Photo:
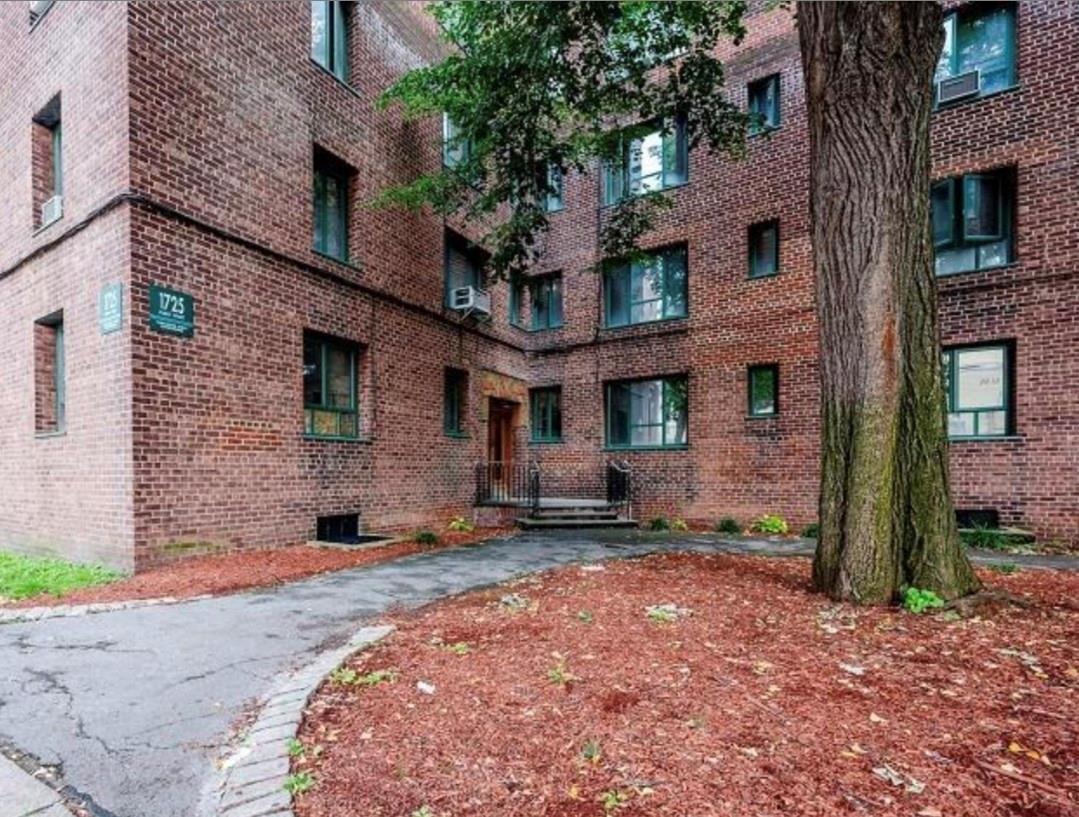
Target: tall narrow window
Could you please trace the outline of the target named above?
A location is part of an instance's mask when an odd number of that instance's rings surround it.
[[[1013,425],[1011,391],[1011,345],[1002,344],[946,349],[943,354],[943,365],[948,407],[948,429],[950,438],[972,438],[1004,436],[1012,432]]]
[[[352,4],[341,0],[311,0],[311,58],[344,82],[348,82],[348,13]]]
[[[35,397],[35,429],[37,433],[49,433],[61,431],[65,428],[66,414],[66,370],[63,313],[59,312],[40,320],[34,325]]]
[[[453,306],[453,294],[456,290],[467,287],[482,289],[484,281],[483,269],[486,259],[484,251],[453,230],[445,229],[444,234],[444,273],[446,306]]]
[[[358,348],[353,343],[306,331],[303,338],[303,397],[305,413],[305,433],[310,436],[355,438],[359,435],[357,382]]]
[[[688,418],[687,380],[683,377],[614,382],[606,385],[606,411],[607,445],[614,448],[655,447],[679,447],[687,445]]]
[[[779,224],[777,219],[765,222],[754,224],[749,227],[749,276],[753,278],[773,275],[779,272]]]
[[[945,179],[934,183],[931,189],[932,217],[936,273],[941,275],[1000,266],[1013,261],[1013,219],[1015,195],[1015,174],[1013,169],[1004,169]]]
[[[531,315],[531,329],[536,330],[550,329],[561,327],[563,323],[562,275],[546,275],[532,282]]]
[[[33,223],[36,229],[44,227],[61,218],[63,211],[63,143],[60,96],[56,95],[33,119],[32,132],[32,175]]]
[[[351,170],[347,165],[321,150],[316,149],[314,156],[314,181],[313,196],[314,218],[314,247],[316,251],[344,262],[349,261],[349,193]]]
[[[780,102],[780,76],[776,74],[753,82],[748,85],[747,90],[748,111],[755,118],[751,128],[751,133],[757,133],[778,128],[780,124],[781,111]]]
[[[471,140],[462,135],[459,128],[448,115],[443,113],[443,165],[448,168],[455,168],[465,163],[471,158],[473,146]]]
[[[554,212],[564,209],[564,183],[562,170],[558,167],[552,165],[548,170],[546,180],[545,210],[548,212]]]
[[[524,283],[520,281],[511,281],[509,285],[509,323],[513,326],[521,327],[522,323],[521,308]]]
[[[779,405],[778,396],[779,387],[778,366],[774,364],[750,366],[748,370],[748,414],[752,417],[769,417],[777,414]]]
[[[936,72],[939,99],[943,102],[985,95],[1011,87],[1016,83],[1016,57],[1015,3],[969,3],[947,15],[944,22],[945,40]]]
[[[465,436],[465,408],[467,403],[468,377],[467,371],[453,368],[446,368],[444,374],[444,432],[450,436]]]
[[[561,442],[562,435],[561,387],[555,386],[539,388],[530,390],[531,438],[532,442]]]
[[[623,138],[619,159],[604,162],[602,176],[602,195],[604,204],[612,204],[631,197],[683,184],[688,181],[688,151],[684,122],[679,118],[666,129],[657,123],[653,129],[632,138]]]
[[[669,318],[684,317],[687,313],[687,277],[686,248],[682,246],[651,253],[647,259],[616,268],[607,273],[604,278],[606,326],[611,327],[650,322]]]

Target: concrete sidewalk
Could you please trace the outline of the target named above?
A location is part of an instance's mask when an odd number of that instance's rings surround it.
[[[59,794],[51,788],[33,777],[16,764],[0,755],[0,817],[71,817],[71,813],[63,805]]]

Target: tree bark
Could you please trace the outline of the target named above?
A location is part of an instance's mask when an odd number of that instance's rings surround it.
[[[942,11],[937,3],[867,2],[801,2],[797,9],[810,132],[811,214],[820,338],[822,444],[819,540],[812,573],[817,587],[835,599],[866,603],[890,602],[905,583],[954,599],[980,586],[960,543],[950,496],[946,423],[929,213],[929,128],[933,97],[932,77],[943,39]]]

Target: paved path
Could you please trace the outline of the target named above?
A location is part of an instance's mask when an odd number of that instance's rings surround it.
[[[567,563],[671,549],[730,550],[805,555],[805,544],[757,542],[723,543],[715,537],[687,535],[665,537],[635,532],[559,532],[531,533],[477,547],[419,555],[389,563],[337,573],[271,589],[178,604],[0,626],[0,747],[13,747],[53,766],[70,792],[90,798],[96,817],[194,817],[201,815],[200,792],[211,778],[212,765],[245,705],[265,692],[274,676],[306,664],[320,651],[342,644],[362,622],[373,619],[395,604],[417,606],[442,596]],[[0,817],[22,817],[5,811],[0,799]]]

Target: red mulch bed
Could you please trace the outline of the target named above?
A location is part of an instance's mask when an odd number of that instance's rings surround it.
[[[297,817],[408,817],[426,805],[433,817],[540,815],[546,817],[857,815],[1065,817],[1079,814],[1079,589],[1079,575],[1032,570],[1007,577],[984,573],[987,583],[1035,601],[1029,609],[998,605],[970,619],[837,605],[809,591],[809,561],[687,554],[605,564],[603,570],[570,568],[456,598],[395,618],[399,629],[389,640],[349,661],[359,672],[394,669],[396,681],[369,686],[325,682],[310,705],[299,736],[308,750],[293,768],[314,775],[315,787],[297,797]],[[693,612],[673,622],[658,623],[647,618],[646,607],[666,602]],[[500,601],[509,592],[525,597],[527,609],[513,611]],[[560,663],[573,679],[561,686],[547,674]],[[598,759],[582,756],[589,740],[599,747]],[[420,681],[435,685],[434,695],[417,689]],[[467,642],[464,655],[446,646]]]
[[[189,558],[143,572],[110,584],[77,590],[60,597],[44,595],[1,604],[0,608],[13,608],[113,602],[167,597],[182,598],[204,595],[221,595],[252,588],[276,585],[323,573],[382,562],[421,552],[470,545],[489,539],[510,534],[512,530],[487,528],[469,533],[447,531],[439,534],[440,542],[438,546],[424,546],[408,541],[356,550],[299,545],[269,550],[259,550],[211,556]]]

